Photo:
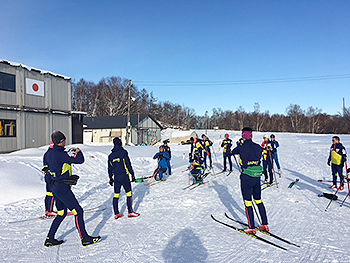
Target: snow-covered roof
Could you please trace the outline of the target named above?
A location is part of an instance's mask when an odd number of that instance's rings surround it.
[[[6,60],[0,59],[0,63],[3,63],[8,64],[15,67],[21,67],[26,69],[30,71],[34,70],[35,71],[40,72],[42,74],[48,74],[56,77],[60,77],[66,79],[66,80],[70,80],[71,78],[66,76],[54,73],[50,71],[43,70],[32,67],[27,66],[23,64],[15,62],[13,62]]]

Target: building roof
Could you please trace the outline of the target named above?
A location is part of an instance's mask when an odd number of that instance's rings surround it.
[[[122,128],[126,128],[127,124],[127,116],[105,116],[103,117],[84,117],[84,128],[87,129],[103,129]],[[153,120],[160,128],[160,129],[164,129],[163,128],[152,116],[146,114],[142,114],[138,115],[136,114],[130,116],[130,120],[131,124],[132,127],[136,127],[138,123],[138,118],[140,122],[144,120],[142,119],[149,118]]]
[[[31,70],[38,72],[42,74],[48,74],[56,77],[60,77],[66,80],[70,80],[72,78],[62,75],[58,74],[48,71],[39,69],[32,67],[27,66],[23,64],[15,62],[13,62],[6,60],[0,59],[0,63],[8,64],[9,65],[15,67],[21,67],[27,69],[29,71],[33,71]]]

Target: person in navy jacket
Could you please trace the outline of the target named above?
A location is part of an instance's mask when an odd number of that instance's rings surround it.
[[[276,165],[278,169],[278,172],[281,176],[281,172],[280,168],[281,169],[278,157],[277,148],[279,147],[279,143],[278,142],[275,138],[275,136],[276,135],[272,134],[270,136],[273,149],[274,153],[274,158]]]
[[[156,153],[153,157],[153,159],[158,159],[158,163],[157,170],[155,176],[156,180],[163,180],[164,173],[167,171],[167,165],[169,158],[169,153],[164,150],[164,146],[162,144],[159,148],[159,152]]]
[[[265,207],[261,199],[261,189],[260,178],[262,175],[262,168],[261,164],[262,150],[261,146],[257,144],[252,141],[252,129],[248,127],[242,128],[242,135],[243,143],[236,146],[232,151],[232,155],[239,155],[240,159],[241,169],[240,181],[241,179],[241,190],[245,205],[246,214],[248,221],[249,228],[244,230],[248,233],[256,234],[254,219],[254,214],[252,206],[253,205],[252,196],[258,208],[262,222],[262,225],[257,227],[262,230],[269,231],[267,218],[266,211]]]
[[[89,236],[85,228],[85,224],[83,216],[83,210],[71,189],[71,185],[77,183],[78,176],[72,175],[72,168],[71,164],[81,164],[84,162],[84,158],[83,154],[79,148],[77,148],[74,156],[69,156],[67,152],[65,152],[65,147],[66,137],[61,131],[54,131],[51,136],[52,140],[54,144],[52,152],[47,157],[47,164],[51,174],[51,190],[56,200],[57,214],[56,218],[53,221],[44,244],[46,247],[63,244],[63,240],[57,240],[54,238],[56,231],[67,214],[67,208],[71,211],[75,217],[75,223],[83,246],[89,245],[97,242],[101,240],[100,236],[95,237]]]
[[[135,181],[135,177],[128,153],[122,146],[122,141],[117,137],[113,139],[114,146],[111,153],[108,157],[108,166],[109,182],[112,187],[114,183],[114,188],[113,207],[115,215],[115,219],[121,218],[123,215],[119,213],[118,203],[120,195],[121,187],[122,185],[126,193],[128,212],[128,217],[136,217],[140,215],[140,214],[133,211],[132,204],[132,190],[129,176],[130,174],[133,182]]]
[[[168,174],[170,175],[172,174],[171,170],[171,166],[170,162],[171,158],[171,150],[169,146],[168,147],[169,140],[164,140],[163,142],[164,150],[166,153],[167,151],[169,155],[169,159],[167,161]]]
[[[221,146],[223,149],[223,158],[224,168],[223,172],[226,171],[226,159],[228,159],[230,167],[230,172],[232,172],[232,166],[231,153],[232,141],[229,137],[229,134],[225,134],[225,138],[222,142]]]
[[[333,186],[329,187],[332,189],[337,189],[337,174],[339,175],[340,183],[339,191],[345,190],[344,189],[343,185],[344,183],[343,168],[346,161],[347,155],[345,147],[340,142],[340,138],[337,136],[333,136],[332,139],[332,144],[330,147],[330,151],[328,160],[327,164],[332,166],[331,167],[333,179]]]
[[[46,194],[44,204],[45,202],[45,216],[48,217],[55,217],[58,213],[53,211],[54,201],[54,197],[52,192],[51,191],[51,175],[50,171],[48,167],[48,157],[52,151],[54,144],[55,143],[51,142],[48,149],[45,153],[43,157],[43,168],[42,170],[44,174],[44,177],[46,185]]]
[[[204,155],[204,163],[206,170],[207,168],[207,156],[209,160],[210,169],[212,169],[212,160],[211,151],[210,147],[214,144],[213,143],[204,133],[202,136],[205,149],[206,153]]]

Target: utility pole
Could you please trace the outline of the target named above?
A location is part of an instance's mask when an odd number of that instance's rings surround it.
[[[345,102],[345,98],[343,98],[343,116],[345,116],[346,111]]]
[[[127,119],[126,136],[126,145],[129,145],[129,143],[131,132],[130,114],[131,108],[131,92],[132,80],[129,80],[128,93],[128,97],[127,114]]]
[[[208,123],[208,111],[206,111],[205,114],[205,118],[206,132],[205,134],[207,135]]]

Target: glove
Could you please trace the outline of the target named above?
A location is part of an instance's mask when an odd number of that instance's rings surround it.
[[[49,166],[45,166],[42,170],[42,171],[44,174],[45,175],[51,175],[50,171],[48,167]]]
[[[330,161],[329,159],[327,163],[328,165],[329,167],[330,165]]]
[[[111,176],[110,178],[109,183],[112,187],[113,186],[114,180]]]
[[[131,175],[131,180],[132,178],[131,182],[135,182],[136,180],[135,175]]]

